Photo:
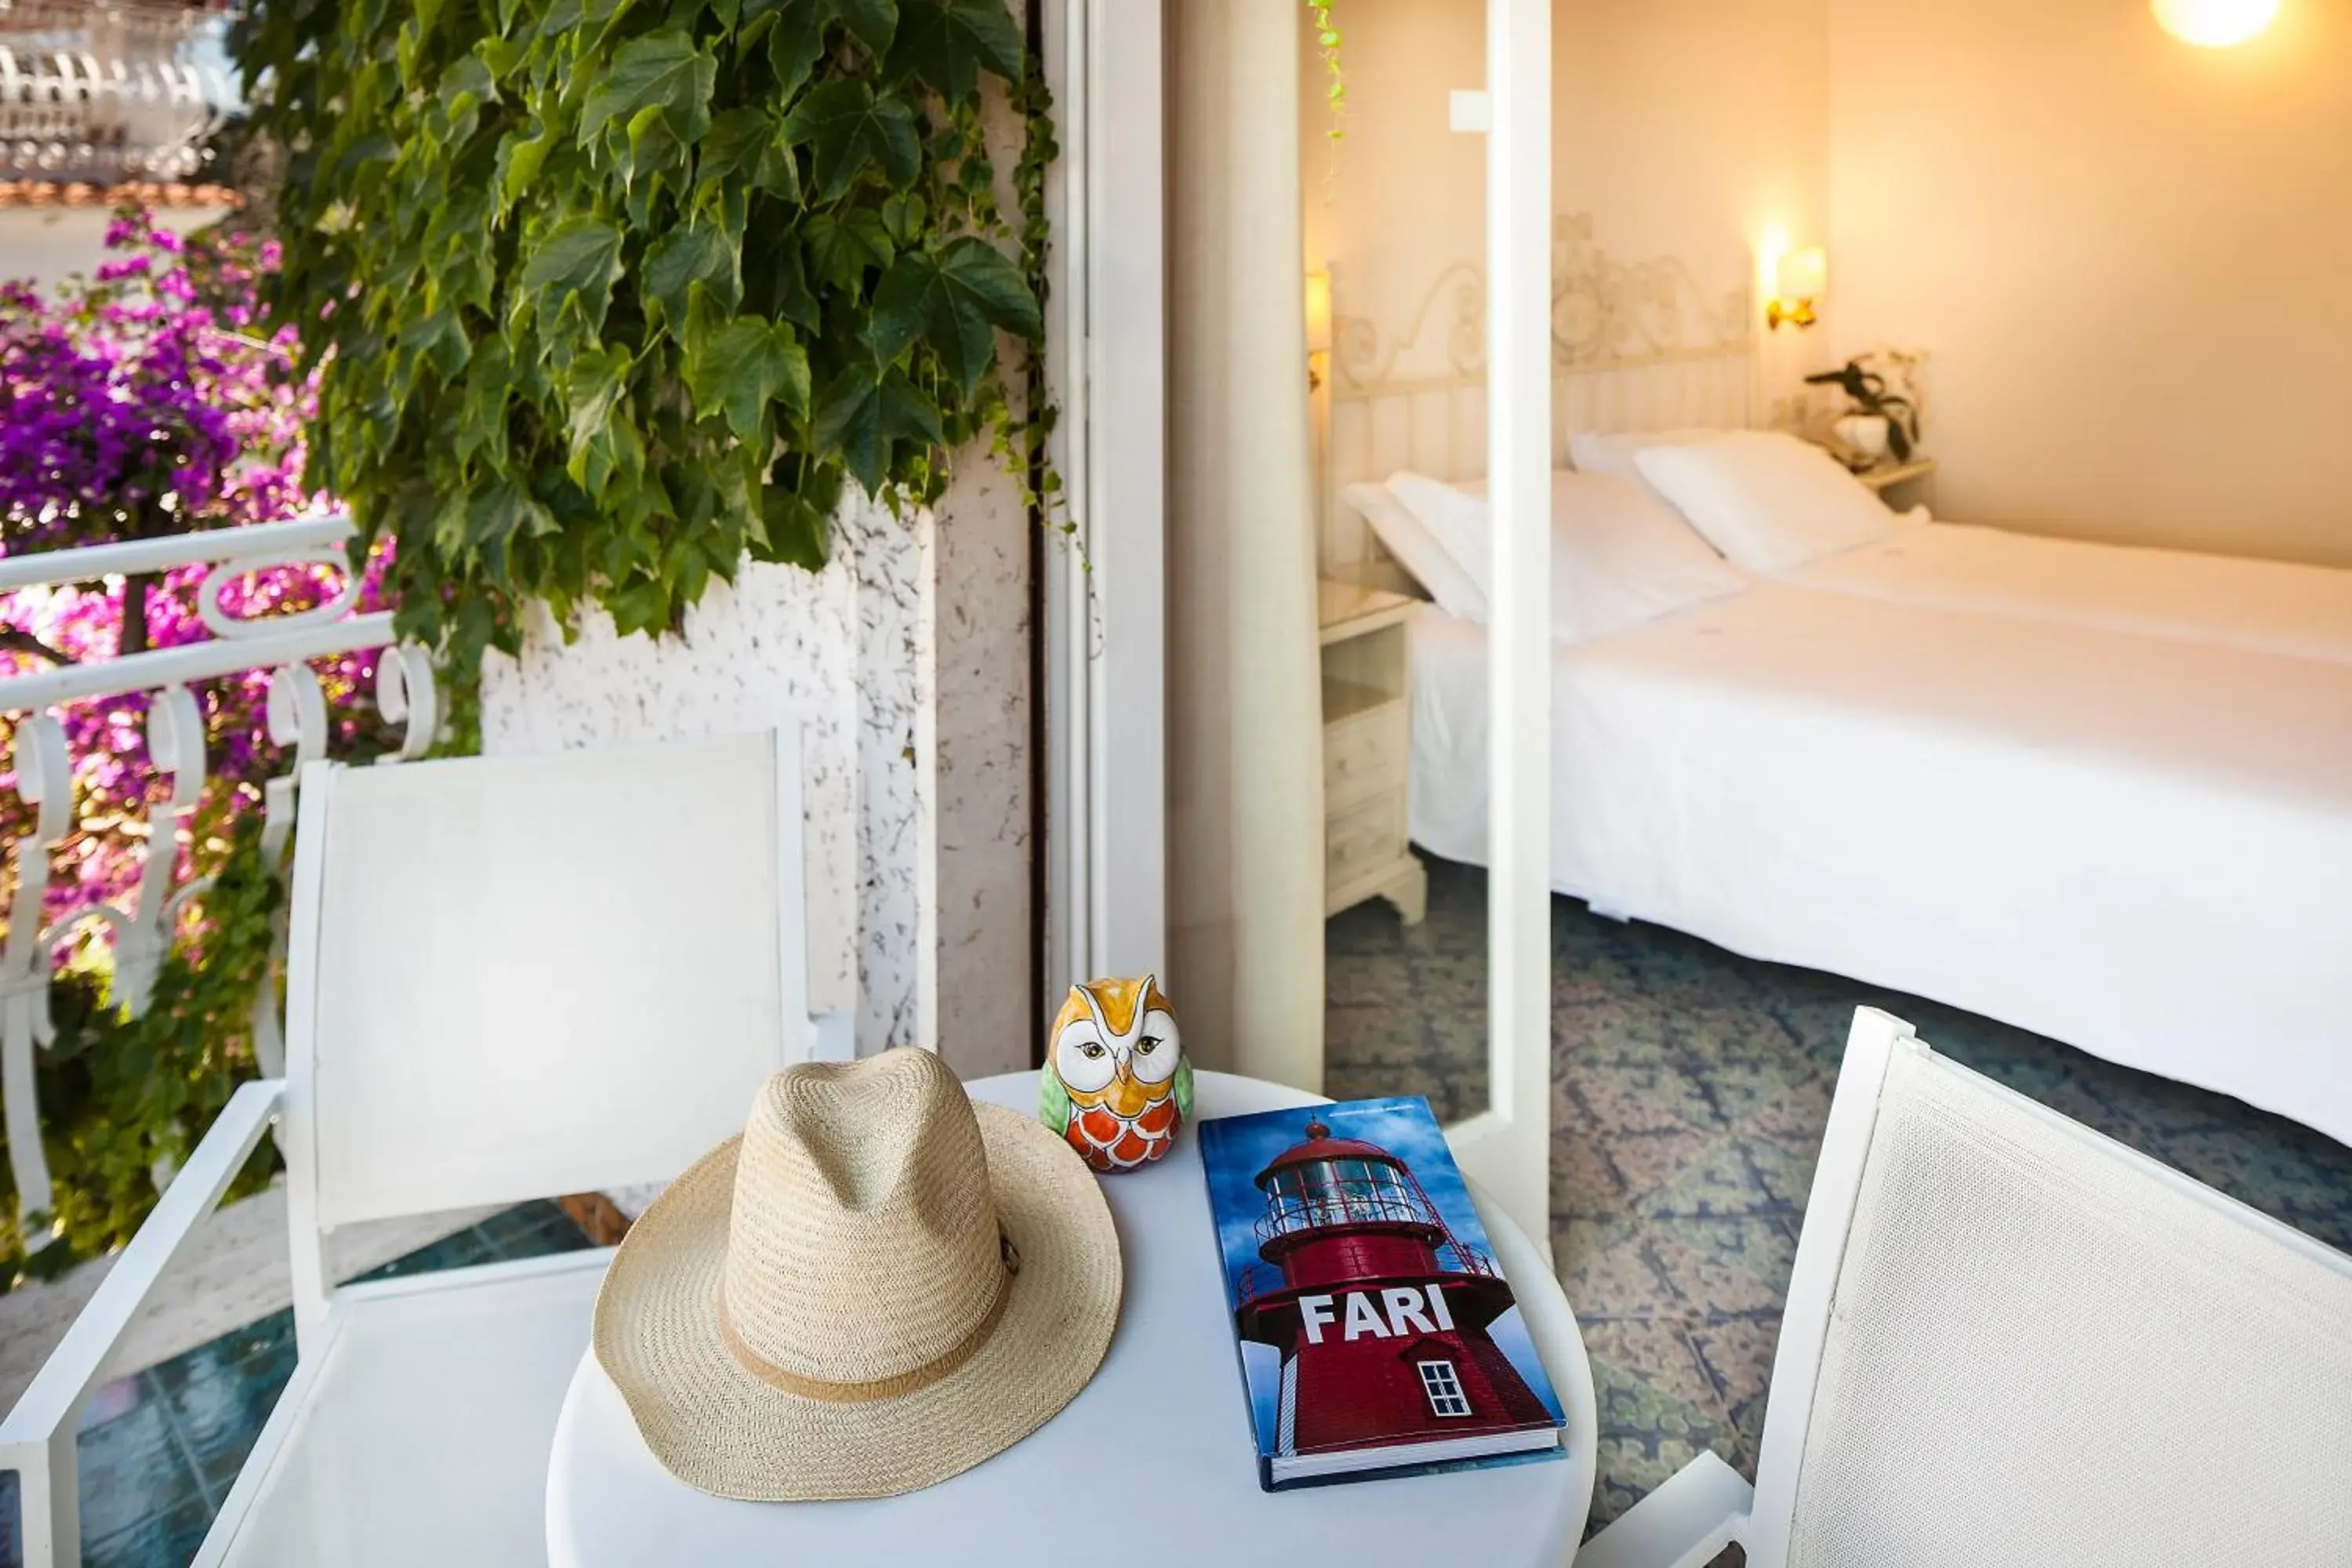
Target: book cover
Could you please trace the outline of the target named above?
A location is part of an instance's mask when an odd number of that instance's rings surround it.
[[[1257,1447],[1261,1485],[1270,1490],[1414,1470],[1557,1458],[1562,1411],[1439,1126],[1421,1097],[1362,1100],[1203,1121],[1199,1140]]]

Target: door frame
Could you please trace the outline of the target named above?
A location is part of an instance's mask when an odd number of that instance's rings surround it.
[[[1552,0],[1486,0],[1486,392],[1492,583],[1489,609],[1488,1100],[1486,1110],[1446,1130],[1456,1161],[1507,1211],[1547,1258],[1550,1258],[1551,962],[1551,413]]]
[[[1078,549],[1054,552],[1046,582],[1046,930],[1039,997],[1049,1016],[1075,977],[1161,971],[1167,946],[1166,492],[1165,0],[1042,0],[1047,78],[1056,101],[1064,154],[1047,185],[1055,237],[1048,379],[1064,412],[1057,456],[1073,500]],[[1549,635],[1551,0],[1487,0],[1488,390],[1496,583],[1491,664],[1488,1108],[1447,1131],[1458,1159],[1549,1257],[1550,1114]]]
[[[1070,498],[1075,535],[1050,550],[1045,587],[1045,898],[1039,1038],[1072,981],[1088,975],[1161,973],[1167,955],[1167,804],[1165,540],[1166,395],[1162,0],[1042,0],[1043,52],[1063,151],[1046,184],[1053,234],[1047,383],[1063,413],[1055,452]]]

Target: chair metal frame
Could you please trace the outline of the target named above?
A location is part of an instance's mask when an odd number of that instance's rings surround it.
[[[1578,1568],[1702,1568],[1730,1543],[1742,1546],[1748,1568],[1787,1568],[1807,1438],[1832,1324],[1832,1307],[1852,1232],[1888,1073],[1899,1054],[1933,1055],[1907,1023],[1875,1008],[1857,1008],[1808,1200],[1776,1352],[1753,1489],[1720,1456],[1705,1452],[1583,1545],[1574,1560]],[[2137,1152],[2112,1145],[2144,1173],[2351,1278],[2352,1259]],[[1983,1079],[1981,1089],[2074,1140],[2112,1141],[2000,1084]]]
[[[0,1467],[20,1473],[25,1568],[70,1568],[80,1561],[76,1436],[81,1413],[112,1370],[113,1359],[179,1252],[275,1124],[285,1150],[298,1364],[194,1560],[198,1568],[226,1563],[274,1470],[294,1447],[336,1341],[355,1309],[370,1303],[506,1286],[562,1274],[602,1271],[611,1255],[609,1247],[336,1287],[328,1271],[320,1215],[320,1134],[316,1101],[321,1047],[317,1014],[330,827],[339,780],[356,770],[322,761],[306,768],[301,783],[293,879],[287,1077],[249,1082],[237,1089],[0,1428]],[[850,1056],[849,1015],[813,1017],[808,1012],[808,924],[799,736],[777,731],[769,736],[776,826],[773,910],[782,1006],[776,1062]],[[431,770],[548,764],[551,759],[472,759],[404,765],[411,778]],[[482,1202],[515,1201],[547,1193],[482,1192]],[[614,1183],[644,1180],[644,1171],[615,1171]],[[647,907],[645,919],[664,920],[664,910]]]

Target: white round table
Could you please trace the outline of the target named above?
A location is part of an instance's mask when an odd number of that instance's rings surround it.
[[[1540,1254],[1491,1201],[1473,1193],[1528,1331],[1567,1412],[1563,1460],[1265,1492],[1258,1485],[1255,1444],[1196,1142],[1188,1126],[1174,1151],[1157,1165],[1102,1180],[1124,1248],[1125,1290],[1119,1323],[1102,1369],[1075,1401],[1034,1435],[944,1484],[895,1499],[805,1504],[747,1503],[710,1498],[669,1477],[646,1448],[618,1393],[590,1352],[575,1371],[554,1434],[546,1505],[551,1568],[668,1568],[677,1563],[1021,1565],[1097,1558],[1122,1568],[1276,1562],[1560,1568],[1582,1535],[1595,1479],[1595,1400],[1590,1365],[1570,1309]],[[1320,1097],[1230,1074],[1198,1074],[1195,1114],[1212,1117],[1320,1103]],[[970,1086],[974,1098],[1034,1111],[1036,1074],[998,1076]]]

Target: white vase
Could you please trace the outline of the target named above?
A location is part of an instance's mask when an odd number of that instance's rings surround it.
[[[1838,440],[1851,450],[1866,458],[1874,466],[1885,460],[1889,452],[1889,422],[1886,416],[1851,414],[1840,417],[1833,423],[1832,429]]]

